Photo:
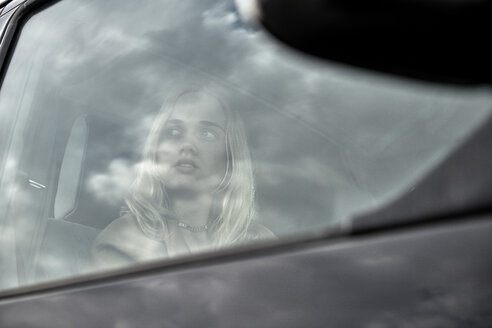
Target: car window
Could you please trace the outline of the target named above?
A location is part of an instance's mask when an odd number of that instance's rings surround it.
[[[243,23],[233,1],[211,0],[98,1],[62,0],[32,16],[22,27],[0,91],[0,198],[1,288],[8,288],[148,261],[180,257],[309,233],[348,224],[354,215],[379,208],[411,188],[491,115],[492,95],[489,88],[445,86],[390,77],[306,57],[279,44],[262,31]]]

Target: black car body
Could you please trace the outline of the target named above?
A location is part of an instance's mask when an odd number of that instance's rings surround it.
[[[191,327],[195,326],[232,327],[489,327],[492,320],[490,305],[492,298],[491,276],[492,224],[491,216],[492,192],[492,157],[489,152],[492,141],[492,121],[486,116],[455,148],[408,188],[377,208],[360,214],[341,224],[317,227],[269,241],[180,258],[159,260],[106,271],[81,272],[39,281],[30,280],[30,272],[44,270],[29,262],[30,255],[25,256],[25,263],[10,259],[1,263],[4,278],[16,266],[18,276],[24,275],[24,283],[0,291],[0,326],[5,327],[107,327]],[[411,49],[420,50],[417,36],[408,47],[390,54],[393,61],[382,61],[380,56],[392,48],[386,43],[393,35],[359,46],[353,35],[372,27],[378,32],[383,28],[380,16],[357,25],[360,13],[375,12],[369,3],[360,8],[357,2],[344,14],[318,18],[328,26],[308,25],[305,34],[300,34],[307,19],[296,21],[299,5],[311,10],[311,6],[332,4],[336,9],[338,1],[284,2],[263,1],[263,24],[281,39],[315,55],[397,75],[416,77],[426,83],[490,92],[491,73],[489,57],[463,58],[446,49],[446,61],[436,68],[439,57],[432,48],[416,61],[398,60]],[[21,28],[28,20],[52,5],[49,0],[4,1],[0,16],[1,40],[0,57],[4,81],[10,63],[14,61]],[[94,225],[72,235],[69,225],[59,225],[49,233],[69,239],[97,234]],[[430,28],[426,25],[417,30],[407,30],[397,44],[403,47],[405,39]],[[43,181],[18,173],[16,177],[44,187]],[[61,256],[70,257],[55,245],[40,243]],[[300,25],[295,29],[282,24],[293,21]],[[10,131],[3,130],[0,134],[10,140]],[[45,137],[41,132],[35,132],[33,139]],[[84,29],[91,23],[82,21],[79,28]],[[391,21],[396,27],[407,20]],[[80,243],[89,247],[92,240]],[[366,40],[372,32],[360,38]],[[403,0],[405,6],[413,5]]]

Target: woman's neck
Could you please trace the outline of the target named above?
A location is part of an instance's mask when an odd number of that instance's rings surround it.
[[[191,226],[201,226],[207,224],[209,219],[210,211],[212,205],[213,197],[207,194],[198,194],[194,195],[188,195],[185,197],[174,196],[174,197],[170,196],[170,204],[172,209],[176,216],[176,219]]]

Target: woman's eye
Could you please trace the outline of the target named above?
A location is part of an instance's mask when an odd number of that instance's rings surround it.
[[[202,129],[199,134],[201,138],[212,141],[217,139],[218,137],[217,133],[215,131],[208,129]]]
[[[182,136],[182,131],[178,128],[168,128],[167,130],[166,128],[165,135],[166,137],[172,139],[177,139]]]

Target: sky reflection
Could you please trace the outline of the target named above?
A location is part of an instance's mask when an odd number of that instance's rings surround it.
[[[5,164],[17,158],[15,170],[23,170],[31,178],[54,189],[58,176],[49,174],[59,164],[48,155],[63,151],[62,136],[69,133],[72,121],[78,117],[86,117],[89,133],[83,174],[75,208],[64,220],[99,230],[118,217],[130,184],[134,181],[136,167],[142,165],[142,149],[155,116],[166,97],[180,88],[192,85],[205,85],[226,97],[242,117],[253,159],[258,220],[280,236],[321,229],[348,219],[357,213],[378,207],[411,188],[422,175],[436,165],[490,113],[492,99],[488,90],[457,90],[393,79],[317,61],[286,49],[259,30],[251,29],[242,24],[232,2],[167,0],[135,4],[131,2],[66,0],[31,18],[22,32],[0,95],[0,118],[13,127],[14,118],[10,113],[19,111],[12,144],[7,144],[6,129],[2,128],[0,146],[2,152],[2,195],[8,195],[17,182],[9,180]],[[46,196],[33,200],[30,193],[35,192],[22,186],[12,199],[23,200],[16,206],[33,212],[19,215],[2,203],[2,249],[19,248],[18,259],[1,261],[23,263],[26,277],[32,276],[33,263],[43,238],[42,221],[52,217],[53,200]],[[66,271],[64,260],[50,257],[45,264],[61,272]],[[278,312],[278,321],[294,320],[295,314]],[[396,320],[389,315],[371,325],[377,327]],[[13,228],[17,237],[11,239]]]

